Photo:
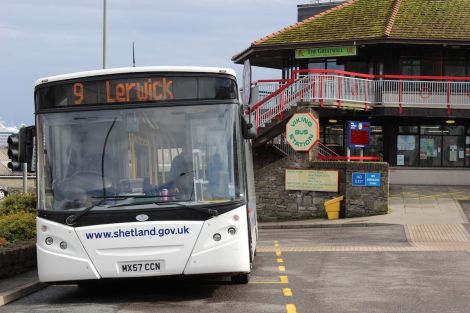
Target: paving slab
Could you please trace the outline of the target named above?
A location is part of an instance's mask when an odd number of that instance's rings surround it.
[[[22,297],[45,287],[45,285],[40,283],[37,274],[37,270],[32,270],[27,272],[10,277],[2,279],[0,279],[0,306],[4,305],[8,303],[16,300]]]

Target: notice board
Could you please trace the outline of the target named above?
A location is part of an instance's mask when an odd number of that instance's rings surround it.
[[[338,171],[334,170],[314,170],[292,169],[286,169],[285,184],[285,189],[288,190],[316,191],[334,192],[338,192],[339,188],[339,176]]]
[[[364,148],[369,146],[370,142],[370,138],[371,126],[370,122],[348,121],[347,126],[348,134],[347,132],[348,144],[349,148]]]

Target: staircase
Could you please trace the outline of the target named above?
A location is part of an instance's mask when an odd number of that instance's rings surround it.
[[[283,154],[290,157],[294,159],[297,152],[288,144],[284,133],[282,133],[276,137],[271,140],[271,145]],[[318,150],[319,148],[317,159],[322,160],[335,160],[342,159],[343,157],[331,149],[320,142],[318,144]]]
[[[250,112],[250,118],[257,130],[258,137],[254,142],[255,146],[270,144],[286,156],[295,157],[296,153],[286,140],[284,133],[287,121],[297,110],[300,104],[307,103],[311,105],[316,105],[320,108],[331,107],[342,109],[369,110],[374,100],[375,82],[368,77],[372,75],[356,74],[363,77],[350,76],[354,73],[335,71],[324,71],[309,73],[299,76],[291,80],[266,80],[257,82],[255,93],[260,101],[252,106]],[[321,143],[319,143],[318,159],[327,161],[348,160],[379,160],[379,157],[350,157],[342,156]]]

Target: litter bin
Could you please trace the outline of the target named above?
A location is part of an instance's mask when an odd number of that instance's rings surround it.
[[[335,198],[334,198],[325,202],[324,201],[324,206],[327,213],[328,219],[330,220],[339,218],[340,208],[340,203],[344,198],[344,196],[340,196]]]

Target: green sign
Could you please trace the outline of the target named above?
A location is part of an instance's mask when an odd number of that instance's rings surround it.
[[[286,140],[292,147],[296,151],[308,151],[318,142],[319,138],[319,124],[318,120],[312,114],[308,113],[296,113],[288,122],[286,126]]]
[[[333,57],[346,56],[353,56],[357,55],[357,50],[356,46],[345,46],[341,47],[324,47],[320,48],[300,49],[295,49],[295,59],[310,58]]]

